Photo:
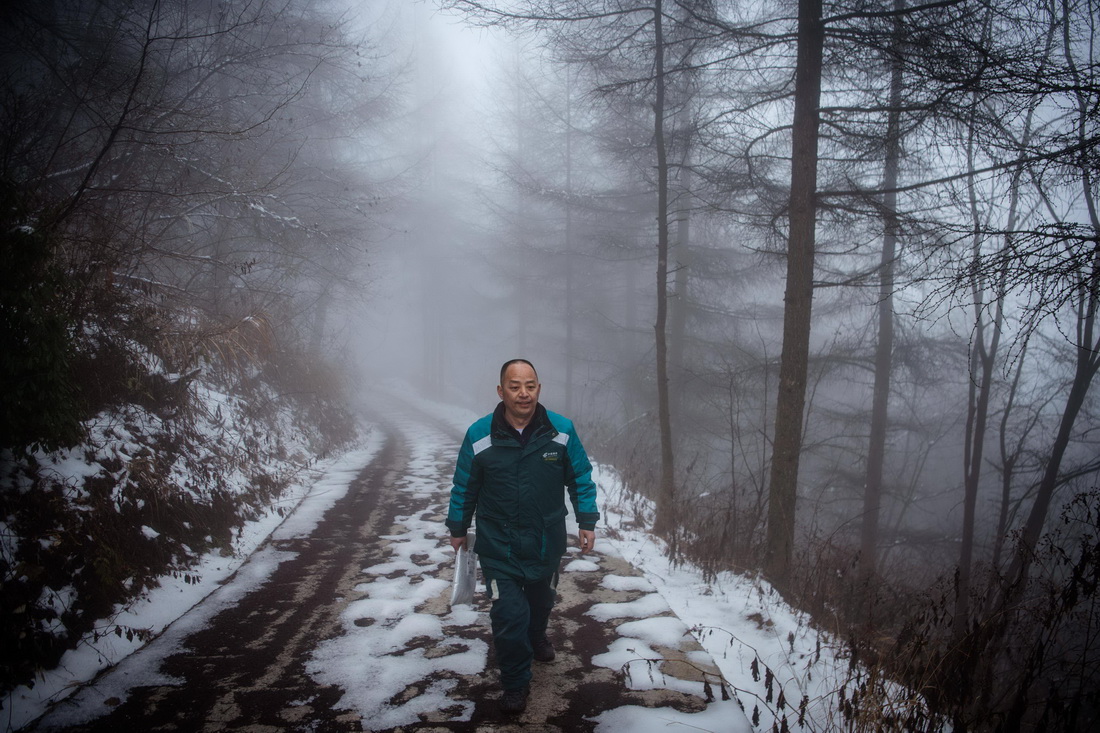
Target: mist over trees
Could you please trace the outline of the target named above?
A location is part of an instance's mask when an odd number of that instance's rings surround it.
[[[246,3],[158,2],[15,3],[4,11],[2,182],[5,202],[4,221],[7,292],[50,271],[59,277],[32,307],[49,314],[51,327],[86,336],[80,351],[87,356],[117,337],[171,343],[170,372],[187,372],[203,349],[252,348],[277,336],[284,350],[320,345],[333,290],[355,286],[371,206],[378,195],[362,158],[352,148],[353,135],[385,114],[392,88],[380,69],[378,50],[353,36],[347,22],[323,3],[268,2]],[[72,412],[62,415],[53,398],[59,384],[43,390],[32,384],[39,365],[76,358],[63,347],[43,340],[38,356],[8,351],[5,376],[19,414],[3,413],[5,445],[54,444],[71,437]],[[25,434],[25,415],[42,410],[52,417],[38,434]],[[5,319],[14,343],[39,324]]]
[[[1098,290],[1096,6],[1089,3],[885,3],[537,2],[453,2],[475,25],[507,27],[527,49],[540,42],[539,80],[502,96],[513,106],[553,104],[543,88],[561,89],[552,115],[568,134],[513,141],[506,158],[514,197],[530,211],[531,181],[557,178],[556,190],[539,185],[541,210],[558,210],[559,252],[599,274],[598,290],[629,289],[634,316],[624,330],[602,310],[590,317],[577,307],[588,288],[569,265],[552,300],[571,318],[543,338],[566,337],[563,364],[582,359],[599,390],[619,397],[568,403],[595,426],[613,463],[656,501],[655,527],[673,553],[719,567],[761,568],[784,594],[852,629],[885,633],[894,641],[862,652],[893,655],[895,670],[950,712],[956,725],[1031,726],[1042,720],[1072,727],[1095,717],[1096,648],[1086,630],[1095,623],[1096,511],[1096,314]],[[577,227],[582,207],[601,200],[631,207],[616,236]],[[602,171],[579,200],[571,152],[584,146]],[[607,245],[618,238],[633,256],[606,271]],[[630,340],[620,360],[607,353]],[[1073,674],[1058,672],[1072,658]]]
[[[278,509],[279,497],[302,466],[354,439],[355,428],[333,366],[336,313],[361,288],[383,180],[394,173],[375,163],[371,143],[380,139],[394,109],[400,68],[338,4],[289,0],[232,3],[179,0],[12,2],[0,12],[0,223],[3,270],[0,278],[0,570],[2,574],[0,690],[28,683],[86,635],[107,633],[120,607],[167,574],[185,575],[197,556],[211,550],[231,552],[235,531],[247,518]],[[143,631],[114,626],[112,632],[132,638]]]
[[[533,0],[378,4],[100,0],[69,3],[17,3],[2,12],[4,293],[4,355],[3,445],[52,450],[79,441],[81,419],[124,389],[94,370],[132,341],[155,345],[170,377],[142,377],[145,391],[185,387],[204,357],[266,354],[298,383],[341,346],[358,361],[355,383],[400,376],[429,396],[488,411],[500,362],[521,355],[538,365],[546,405],[576,418],[595,458],[615,466],[633,489],[656,501],[652,526],[674,559],[762,574],[790,601],[851,642],[851,654],[924,698],[958,729],[1084,729],[1097,720],[1100,524],[1097,372],[1100,367],[1100,154],[1097,4],[1091,0],[985,0],[743,3],[718,0]],[[881,699],[848,700],[852,721],[873,714]],[[936,720],[891,721],[912,731],[935,728]]]

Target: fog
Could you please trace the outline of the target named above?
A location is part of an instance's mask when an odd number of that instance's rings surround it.
[[[627,11],[602,26],[591,20],[512,21],[467,3],[381,5],[368,25],[384,52],[400,59],[398,104],[370,138],[386,161],[379,210],[366,236],[370,275],[342,324],[361,385],[391,378],[408,380],[417,391],[486,412],[493,407],[498,366],[512,357],[530,358],[539,369],[545,405],[574,417],[593,435],[594,451],[628,462],[644,485],[659,473],[661,434],[654,334],[658,305],[658,174],[653,131],[652,41],[630,30],[646,26]],[[888,284],[881,279],[882,220],[861,192],[820,200],[799,475],[799,532],[856,539],[864,516],[876,344],[887,291],[893,353],[884,448],[879,562],[948,568],[957,562],[968,474],[974,488],[973,533],[980,555],[1005,561],[1002,539],[1024,516],[1064,409],[1073,348],[1072,314],[1039,293],[1069,285],[1060,279],[1036,286],[1026,281],[1027,258],[1004,260],[1003,231],[1038,232],[1055,221],[1087,224],[1087,203],[1071,184],[1052,183],[1051,194],[1024,191],[1011,175],[958,176],[968,158],[963,126],[945,110],[931,125],[914,117],[906,134],[902,181],[913,186],[898,203],[897,246]],[[720,53],[741,43],[716,31],[705,40],[671,40],[665,128],[669,194],[665,339],[676,500],[684,515],[738,514],[734,555],[748,551],[763,538],[784,324],[787,166],[782,159],[790,97],[744,103],[782,80],[782,65],[753,77]],[[828,121],[849,133],[823,136],[818,188],[824,191],[878,185],[881,167],[854,129],[887,122],[871,99],[887,81],[873,66],[825,77],[824,103],[855,108]],[[1064,459],[1092,476],[1094,398],[1074,422]],[[1005,193],[1038,203],[1045,194],[1058,200],[1056,215],[1003,198]],[[1035,115],[1053,120],[1053,97],[1034,101]],[[934,104],[913,88],[912,104]],[[667,23],[691,26],[673,12]],[[942,84],[944,73],[922,69]],[[984,221],[977,236],[968,220]],[[970,274],[956,266],[970,258]],[[999,265],[1003,286],[992,284]]]
[[[764,574],[789,598],[841,626],[896,635],[927,602],[921,637],[945,656],[969,643],[981,658],[997,634],[1043,633],[1018,647],[1059,639],[1095,675],[1095,644],[1073,645],[1096,616],[1095,585],[1077,587],[1095,561],[1100,283],[1095,3],[1084,1],[1037,7],[1013,0],[908,6],[802,0],[798,4],[622,1],[259,2],[16,2],[5,22],[2,182],[14,280],[41,282],[34,304],[63,272],[68,332],[163,347],[166,373],[185,374],[209,354],[276,361],[310,390],[322,364],[338,366],[353,395],[394,379],[433,399],[489,413],[501,363],[522,356],[538,367],[544,405],[574,419],[591,454],[657,505],[652,529],[675,559]],[[939,669],[919,648],[909,674]],[[957,679],[936,678],[937,689],[965,689]],[[1031,659],[1023,688],[1043,677]],[[988,638],[973,631],[1010,616]],[[1051,606],[1059,592],[1081,606]]]
[[[373,232],[371,267],[375,278],[349,323],[357,362],[369,379],[404,378],[433,395],[487,411],[494,405],[499,364],[521,355],[538,365],[545,403],[564,410],[567,402],[587,405],[593,418],[617,408],[600,399],[601,384],[612,376],[618,357],[587,351],[570,359],[564,343],[585,326],[566,326],[567,313],[577,321],[612,326],[613,312],[580,313],[563,299],[567,269],[594,269],[587,252],[567,256],[562,212],[536,202],[525,208],[519,186],[563,186],[558,173],[526,172],[530,180],[520,181],[506,168],[518,136],[515,104],[519,76],[546,72],[525,62],[543,53],[529,40],[512,38],[501,29],[477,29],[463,22],[458,14],[438,12],[421,4],[398,4],[388,16],[401,43],[396,53],[408,56],[405,106],[387,140],[404,164],[400,201],[391,201],[380,217],[380,231]],[[610,294],[598,294],[614,309],[622,288],[605,282]],[[650,263],[640,262],[638,277],[646,277]],[[540,158],[552,167],[554,158]]]
[[[506,361],[516,331],[513,317],[506,306],[494,314],[484,303],[514,300],[516,287],[502,278],[494,268],[488,204],[500,186],[490,166],[494,121],[488,114],[494,102],[486,79],[494,73],[494,60],[502,51],[501,41],[489,33],[476,31],[421,4],[403,4],[393,8],[394,34],[404,41],[396,52],[408,58],[405,106],[387,140],[402,167],[401,200],[392,202],[380,216],[383,233],[373,244],[377,286],[370,289],[351,322],[357,361],[370,379],[403,378],[429,394],[471,405],[494,394],[493,361]]]

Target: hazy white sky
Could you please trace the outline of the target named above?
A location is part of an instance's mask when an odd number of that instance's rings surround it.
[[[415,2],[406,9],[420,72],[436,83],[459,108],[455,111],[461,116],[477,110],[488,100],[492,99],[492,81],[496,77],[495,64],[505,43],[501,29],[488,29],[472,27],[457,13],[439,11],[434,3]]]

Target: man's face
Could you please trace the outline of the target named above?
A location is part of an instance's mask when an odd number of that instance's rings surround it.
[[[538,382],[536,374],[532,367],[523,363],[517,363],[509,366],[505,372],[502,383],[498,388],[498,395],[504,403],[507,415],[514,420],[525,422],[532,417],[538,400],[541,386]]]

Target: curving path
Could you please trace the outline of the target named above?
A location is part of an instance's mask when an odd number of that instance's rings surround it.
[[[95,697],[94,687],[42,718],[35,730],[98,731],[143,730],[174,731],[635,731],[640,718],[661,729],[670,710],[693,714],[709,708],[705,695],[721,696],[716,667],[638,571],[597,541],[597,552],[581,558],[573,547],[565,560],[551,632],[558,654],[556,662],[536,666],[529,706],[523,715],[508,719],[496,708],[497,682],[492,662],[487,600],[480,594],[474,607],[447,608],[452,557],[442,524],[458,435],[408,406],[387,405],[381,414],[398,415],[388,427],[385,445],[307,537],[270,541],[257,555],[278,564],[266,581],[178,642],[159,640],[137,654],[160,654],[155,673],[130,681],[127,699]],[[130,674],[141,665],[123,665],[108,674]],[[175,643],[175,649],[157,649],[157,643]],[[695,730],[721,730],[701,723]],[[717,701],[710,709],[736,704]]]

